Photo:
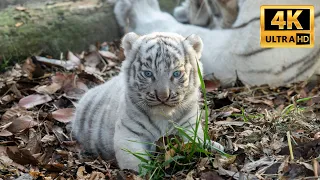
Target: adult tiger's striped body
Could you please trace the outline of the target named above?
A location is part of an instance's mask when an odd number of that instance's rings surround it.
[[[230,28],[235,21],[237,17],[238,13],[238,0],[185,0],[182,4],[174,9],[173,15],[179,22],[184,23],[188,23],[194,25],[205,27],[212,29],[223,29]]]
[[[179,23],[173,16],[160,10],[157,0],[118,0],[114,10],[117,19],[120,26],[126,27],[125,19],[130,18],[129,30],[140,34],[144,34],[156,31],[173,32],[186,36],[190,34],[196,34],[200,36],[204,44],[204,48],[202,57],[203,69],[206,80],[217,79],[224,85],[233,85],[237,79],[241,80],[245,85],[255,85],[268,84],[273,86],[277,86],[298,81],[305,80],[318,71],[320,62],[320,1],[316,0],[271,0],[267,1],[261,0],[239,0],[239,14],[234,24],[230,29],[216,30],[211,30],[197,26]],[[275,4],[310,4],[315,6],[315,43],[314,48],[266,48],[264,49],[260,47],[260,5]]]
[[[150,150],[155,147],[140,142],[147,142],[152,143],[167,133],[171,134],[176,132],[170,120],[187,129],[194,129],[198,113],[199,87],[199,82],[197,66],[197,59],[200,59],[202,48],[202,40],[197,36],[193,35],[186,38],[176,34],[170,33],[155,33],[143,36],[139,36],[134,33],[129,33],[123,38],[122,43],[126,58],[122,65],[122,69],[119,75],[87,92],[77,105],[75,118],[72,125],[73,133],[78,141],[83,145],[86,150],[96,154],[100,154],[104,159],[109,160],[115,158],[120,168],[138,170],[138,164],[141,162],[135,157],[121,149],[127,149],[133,152],[142,152],[145,150]],[[203,138],[203,131],[198,129],[198,134],[199,138]],[[223,149],[220,144],[214,143],[212,144],[218,148]],[[127,140],[136,141],[131,142]]]

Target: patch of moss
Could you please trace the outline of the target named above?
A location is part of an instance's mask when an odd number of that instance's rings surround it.
[[[1,29],[5,27],[14,26],[16,21],[15,20],[12,16],[14,13],[14,9],[12,8],[8,8],[8,9],[0,11],[0,27]]]
[[[173,13],[173,9],[178,5],[179,5],[180,0],[159,0],[160,9],[163,11],[167,12],[171,14]]]

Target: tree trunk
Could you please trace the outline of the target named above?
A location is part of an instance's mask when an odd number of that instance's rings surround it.
[[[22,60],[28,56],[33,55],[49,55],[55,58],[59,58],[60,54],[69,50],[78,53],[88,48],[90,44],[94,44],[98,42],[109,41],[120,39],[122,35],[119,30],[113,11],[113,5],[104,0],[55,0],[55,2],[49,1],[29,0],[25,3],[27,0],[1,0],[0,9],[5,8],[0,11],[0,69],[3,63],[13,61]],[[176,6],[179,0],[160,0],[161,9],[172,14],[173,7]],[[24,7],[16,8],[18,3]]]
[[[37,3],[42,4],[53,3],[67,1],[69,0],[1,0],[0,3],[0,10],[7,8],[7,7],[20,5],[21,6],[25,6],[32,3],[35,4]]]
[[[98,0],[92,0],[88,2],[79,1],[75,3],[71,2],[62,2],[50,5],[38,5],[33,4],[25,7],[26,9],[22,9],[18,10],[12,7],[6,8],[0,12],[0,54],[4,61],[12,59],[20,58],[36,54],[43,53],[50,55],[56,58],[59,57],[60,53],[68,50],[75,51],[81,51],[86,49],[89,45],[103,40],[110,41],[120,37],[117,24],[113,12],[113,7],[107,3],[99,3]]]

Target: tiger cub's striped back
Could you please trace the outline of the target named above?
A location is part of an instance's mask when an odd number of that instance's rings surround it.
[[[153,33],[139,37],[136,33],[129,33],[123,38],[122,43],[126,58],[122,65],[122,69],[119,75],[113,78],[102,85],[96,87],[87,92],[80,101],[77,107],[75,120],[73,122],[73,132],[77,140],[83,145],[85,149],[94,153],[99,154],[105,159],[109,160],[115,157],[120,168],[138,170],[138,164],[141,162],[135,157],[121,149],[127,149],[133,152],[140,152],[146,150],[152,150],[152,146],[140,142],[154,142],[167,133],[175,133],[171,121],[172,121],[188,129],[194,129],[198,111],[199,83],[197,67],[197,62],[200,58],[202,50],[202,41],[197,35],[192,35],[186,38],[174,33]],[[203,137],[203,131],[198,129],[199,137]]]

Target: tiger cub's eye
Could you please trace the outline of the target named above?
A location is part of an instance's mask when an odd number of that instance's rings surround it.
[[[179,70],[173,72],[173,77],[177,78],[178,76],[179,78],[182,72]]]
[[[153,73],[150,71],[143,71],[144,76],[148,77],[149,78],[153,76]]]

